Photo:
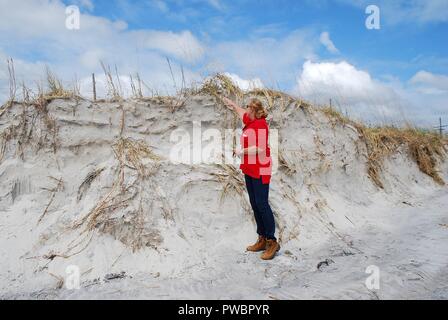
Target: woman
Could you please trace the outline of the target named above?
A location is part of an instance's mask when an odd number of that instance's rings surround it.
[[[265,260],[269,260],[273,258],[280,247],[275,237],[275,223],[274,216],[268,201],[269,190],[269,186],[271,175],[271,165],[270,149],[268,143],[268,125],[265,119],[267,114],[262,104],[258,99],[254,99],[243,109],[231,100],[223,97],[223,101],[228,108],[235,111],[243,121],[244,126],[241,139],[242,149],[237,151],[237,155],[241,156],[242,160],[240,167],[245,176],[246,187],[249,195],[249,199],[254,213],[257,226],[258,239],[255,244],[247,247],[248,251],[256,252],[264,250],[261,258]]]

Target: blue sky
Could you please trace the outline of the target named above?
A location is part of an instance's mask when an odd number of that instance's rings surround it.
[[[82,90],[88,95],[88,79],[91,72],[101,73],[99,60],[118,67],[125,83],[129,74],[140,72],[150,87],[160,92],[171,91],[173,85],[166,62],[166,56],[172,61],[176,78],[182,66],[189,81],[196,82],[215,72],[225,72],[244,88],[255,86],[275,87],[318,103],[326,103],[331,97],[341,109],[354,116],[376,122],[408,120],[423,125],[434,123],[439,116],[448,118],[448,45],[446,39],[448,28],[448,0],[388,0],[367,1],[361,0],[272,1],[178,0],[149,0],[135,1],[113,0],[26,0],[20,1],[0,0],[0,58],[12,57],[16,60],[19,77],[42,79],[42,70],[46,64],[56,71],[65,81],[70,82],[75,77],[81,81]],[[65,9],[67,5],[78,5],[81,13],[79,30],[66,30],[64,23],[66,18]],[[365,27],[366,7],[374,3],[380,10],[381,26],[379,30],[369,30]],[[1,70],[0,84],[5,84],[5,71]]]
[[[402,21],[389,20],[387,16],[382,18],[382,29],[373,31],[365,28],[364,23],[367,16],[364,11],[366,7],[335,1],[298,1],[294,0],[262,1],[130,1],[117,1],[101,0],[94,2],[93,14],[115,20],[123,20],[127,22],[129,29],[156,29],[176,31],[190,30],[205,41],[215,42],[243,40],[258,36],[281,37],[296,29],[308,28],[318,31],[329,31],[342,56],[368,68],[374,75],[379,76],[389,73],[394,74],[404,80],[410,77],[421,68],[434,72],[448,73],[448,44],[447,38],[448,20],[421,22],[411,15]],[[322,58],[332,59],[337,58],[322,47],[318,51]],[[436,64],[429,63],[424,58],[447,59]],[[64,1],[69,5],[73,1]]]

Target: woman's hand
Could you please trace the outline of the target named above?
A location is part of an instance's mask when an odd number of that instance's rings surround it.
[[[235,111],[239,116],[242,120],[243,118],[243,117],[246,112],[247,111],[236,104],[236,103],[229,99],[225,97],[222,97],[222,100],[225,106],[231,110]]]
[[[242,149],[237,149],[236,152],[235,152],[238,157],[240,157],[244,154],[244,150]]]
[[[225,97],[222,97],[222,100],[225,106],[231,110],[235,110],[235,108],[236,104],[231,100]]]
[[[243,154],[243,150],[238,148],[234,150],[233,155],[235,157],[241,157]]]
[[[236,149],[233,154],[236,156],[240,157],[244,155],[245,154],[250,155],[254,155],[259,154],[264,152],[264,149],[254,146],[250,146],[250,147],[242,149]]]

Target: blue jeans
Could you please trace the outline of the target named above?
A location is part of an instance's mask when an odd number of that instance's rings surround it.
[[[253,210],[257,226],[257,232],[259,235],[264,236],[268,239],[272,239],[276,240],[275,235],[275,222],[273,213],[269,204],[268,198],[269,194],[269,184],[262,184],[261,178],[258,179],[245,175],[245,180],[251,206]]]

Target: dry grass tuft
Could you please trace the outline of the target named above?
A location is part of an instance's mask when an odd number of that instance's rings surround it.
[[[141,99],[143,98],[142,85],[142,81],[140,77],[139,73],[136,73],[135,80],[134,79],[131,73],[130,78],[132,94],[132,98],[133,97],[137,99]]]
[[[422,172],[433,178],[435,182],[441,185],[445,183],[437,170],[437,160],[443,160],[446,156],[448,140],[433,132],[423,130],[411,127],[399,128],[390,126],[372,127],[368,127],[345,116],[335,109],[328,106],[320,109],[334,124],[344,125],[352,125],[359,133],[367,148],[367,165],[368,175],[378,187],[384,188],[380,175],[384,159],[396,152],[400,146],[405,146],[407,149],[411,158],[415,161]]]
[[[17,89],[15,71],[14,62],[12,58],[8,58],[7,60],[7,64],[9,79],[9,98],[5,104],[0,107],[0,117],[12,106],[15,100],[16,96]]]
[[[39,95],[38,99],[44,99],[48,101],[50,101],[54,99],[65,99],[70,98],[75,96],[75,91],[70,91],[65,89],[63,85],[61,80],[47,67],[46,68],[46,76],[47,82],[48,90],[49,91]]]
[[[97,204],[90,212],[74,224],[74,229],[85,225],[85,231],[91,231],[112,219],[111,215],[117,210],[126,208],[131,200],[134,199],[138,192],[135,187],[135,184],[155,172],[158,167],[158,163],[161,159],[142,141],[135,141],[129,138],[120,138],[112,147],[119,164],[117,174],[110,190]],[[135,179],[133,183],[125,185],[125,169],[137,170],[139,179]]]
[[[161,105],[168,106],[169,110],[173,113],[179,109],[185,106],[188,96],[180,97],[166,96],[158,95],[151,98],[148,98],[144,100],[147,101],[153,101]]]
[[[358,125],[357,128],[366,144],[368,156],[367,164],[369,177],[380,187],[384,187],[379,176],[384,159],[397,151],[400,146],[406,146],[411,157],[415,161],[422,172],[433,178],[435,182],[444,185],[444,182],[436,168],[438,159],[442,160],[446,154],[446,150],[447,140],[434,133],[413,128],[377,127],[371,128]]]
[[[219,172],[215,172],[209,173],[214,177],[218,180],[217,181],[223,184],[223,189],[221,195],[221,200],[222,202],[229,193],[233,192],[239,195],[244,194],[245,188],[245,184],[243,180],[242,176],[239,170],[235,166],[224,164],[218,164],[217,166],[222,170]]]
[[[230,78],[223,74],[218,73],[204,82],[202,86],[194,93],[198,94],[202,94],[209,95],[213,96],[219,100],[221,96],[238,97],[242,98],[244,94],[243,92]]]
[[[145,216],[142,205],[141,200],[137,211],[129,217],[121,216],[123,217],[116,217],[108,219],[98,227],[100,232],[110,234],[125,245],[131,248],[133,252],[145,247],[150,247],[156,250],[158,245],[163,241],[158,230],[154,229],[149,229],[145,227]]]
[[[50,146],[54,153],[57,151],[58,141],[57,137],[58,129],[56,120],[48,112],[47,108],[48,100],[40,94],[35,100],[28,100],[20,103],[16,102],[16,106],[22,108],[22,112],[18,117],[18,122],[13,122],[0,133],[0,160],[2,159],[10,142],[15,142],[11,145],[16,145],[15,153],[24,161],[25,149],[29,146],[34,147],[35,151],[39,151],[42,147]]]
[[[116,77],[116,81],[114,81],[113,75],[109,65],[105,65],[103,61],[100,61],[101,66],[104,72],[105,77],[108,90],[108,96],[110,97],[111,101],[122,101],[121,85],[120,80],[116,66],[115,67]]]
[[[155,154],[145,142],[140,140],[134,140],[130,138],[120,138],[112,147],[117,159],[123,159],[119,161],[124,161],[124,165],[128,167],[137,171],[141,177],[145,177],[152,174],[157,167],[158,162],[162,160],[162,158]]]
[[[319,109],[327,116],[327,117],[332,123],[333,125],[337,124],[341,125],[354,124],[354,121],[349,118],[334,108],[330,106],[325,106]]]
[[[296,99],[289,95],[280,91],[272,89],[266,88],[259,88],[248,91],[245,95],[249,96],[253,96],[260,97],[266,101],[266,111],[271,112],[274,108],[278,100],[279,102],[279,107],[283,112],[288,105],[296,100]]]
[[[278,155],[279,170],[284,170],[287,175],[293,175],[298,172],[297,171],[294,161],[290,159],[289,155],[285,152],[287,151],[281,150],[279,148]]]
[[[15,133],[15,126],[10,126],[2,132],[1,131],[0,138],[0,162],[2,161],[5,154],[8,143],[14,137]]]
[[[308,102],[304,100],[300,99],[297,99],[295,103],[295,107],[296,109],[300,109],[304,111],[305,113],[309,112],[312,107],[312,105]]]

